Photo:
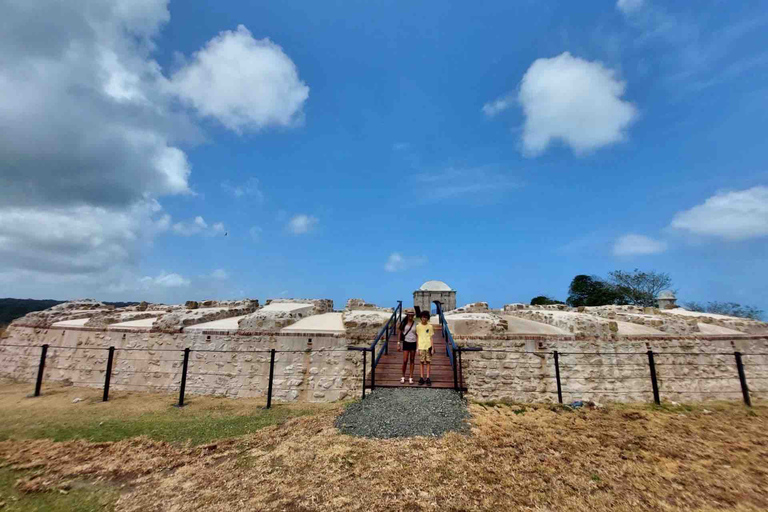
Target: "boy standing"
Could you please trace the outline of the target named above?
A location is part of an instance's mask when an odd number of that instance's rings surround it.
[[[422,311],[420,316],[421,320],[420,324],[416,328],[416,333],[418,337],[418,350],[420,362],[420,377],[419,384],[422,385],[425,383],[424,375],[426,366],[426,385],[431,386],[430,374],[431,358],[433,350],[433,343],[432,339],[434,328],[429,322],[430,315],[428,311]]]

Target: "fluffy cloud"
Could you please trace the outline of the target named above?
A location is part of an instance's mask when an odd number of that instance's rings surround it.
[[[157,287],[164,288],[172,288],[185,287],[190,285],[191,281],[178,274],[161,272],[158,276],[154,277],[146,276],[140,279],[140,283],[144,289],[148,289]]]
[[[521,82],[518,97],[525,116],[522,142],[525,152],[530,155],[537,155],[543,152],[553,140],[559,140],[570,146],[577,155],[626,139],[625,130],[637,116],[637,110],[634,105],[621,99],[625,91],[625,84],[617,78],[615,72],[607,68],[602,63],[583,60],[566,52],[556,57],[538,59],[529,67]]]
[[[243,25],[239,25],[236,31],[223,31],[193,56],[190,62],[175,73],[171,80],[171,88],[184,101],[196,108],[201,115],[214,118],[230,129],[239,132],[246,129],[257,130],[270,126],[290,126],[302,120],[302,106],[309,96],[309,87],[299,79],[297,68],[291,59],[283,52],[282,48],[268,39],[256,40]]]
[[[191,167],[181,145],[201,139],[194,117],[179,106],[177,94],[203,114],[218,117],[231,128],[290,124],[299,118],[308,89],[298,81],[295,66],[275,43],[254,40],[245,28],[223,33],[211,41],[169,80],[152,56],[158,31],[170,18],[167,0],[86,0],[75,2],[48,2],[42,10],[38,4],[19,1],[4,2],[0,56],[0,257],[4,264],[2,282],[14,286],[15,293],[43,289],[26,287],[30,283],[71,283],[69,289],[84,293],[94,290],[135,289],[140,279],[132,269],[138,264],[140,250],[159,232],[218,234],[226,230],[221,222],[209,227],[202,218],[174,224],[156,200],[171,195],[190,194]],[[233,189],[232,194],[256,195],[252,182]],[[207,101],[197,95],[195,85],[206,86]],[[229,90],[226,85],[246,83],[248,90]],[[159,276],[160,284],[178,282],[176,278]],[[211,73],[207,83],[200,76]]]
[[[692,208],[678,213],[674,216],[670,226],[675,229],[686,231],[693,234],[714,236],[730,240],[742,240],[760,237],[768,235],[768,187],[762,186],[757,186],[749,189],[739,191],[721,192],[709,198],[703,203]]]
[[[298,214],[291,218],[288,223],[287,228],[290,233],[298,235],[301,234],[305,234],[311,231],[319,222],[318,218],[304,214]]]
[[[646,255],[662,253],[668,248],[666,243],[643,235],[635,234],[629,234],[619,237],[613,246],[613,253],[618,256]]]
[[[388,258],[383,268],[388,272],[397,272],[406,270],[423,265],[427,262],[427,257],[407,257],[398,252],[392,252]]]
[[[85,275],[104,272],[115,266],[134,264],[137,260],[139,243],[169,228],[170,218],[162,213],[159,203],[151,202],[138,202],[125,210],[83,205],[62,207],[40,207],[33,209],[13,206],[0,208],[0,257],[6,270],[13,269],[38,272],[46,275],[57,274]]]

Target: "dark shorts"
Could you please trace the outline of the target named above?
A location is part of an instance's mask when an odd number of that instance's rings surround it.
[[[406,351],[413,351],[417,350],[417,342],[413,342],[411,343],[407,342],[403,342],[403,350]]]

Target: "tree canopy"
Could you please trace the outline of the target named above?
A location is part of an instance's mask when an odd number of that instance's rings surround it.
[[[619,270],[610,272],[609,276],[611,283],[622,297],[625,303],[645,307],[654,307],[656,304],[656,299],[660,291],[670,288],[672,281],[668,273],[663,273],[652,271],[647,272],[636,269],[632,272],[627,272]]]
[[[619,304],[626,304],[625,300],[615,287],[611,283],[607,283],[597,276],[582,275],[578,275],[573,278],[569,288],[569,295],[566,303],[570,306],[574,307],[583,306],[597,306]]]
[[[706,313],[719,314],[756,320],[761,320],[763,311],[754,306],[740,304],[732,302],[723,302],[713,301],[706,304],[695,302],[688,302],[683,305],[687,310]]]
[[[564,302],[560,301],[548,296],[541,295],[533,298],[530,302],[531,305],[547,305],[564,304]]]

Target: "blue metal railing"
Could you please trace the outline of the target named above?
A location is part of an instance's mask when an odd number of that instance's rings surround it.
[[[447,320],[445,318],[442,304],[438,301],[434,301],[438,314],[443,336],[446,344],[446,352],[451,364],[453,370],[454,386],[454,390],[463,394],[464,388],[462,360],[461,355],[463,351],[482,351],[481,347],[461,347],[457,345],[450,330]]]
[[[371,352],[371,382],[370,389],[375,389],[375,371],[380,359],[383,355],[388,353],[388,348],[389,338],[397,333],[397,327],[402,320],[402,301],[398,301],[398,303],[390,317],[380,330],[372,343],[369,347],[348,347],[349,350],[363,351],[363,376],[362,397],[365,398],[366,380],[366,352]],[[376,347],[383,338],[382,345],[377,355],[376,351]]]

